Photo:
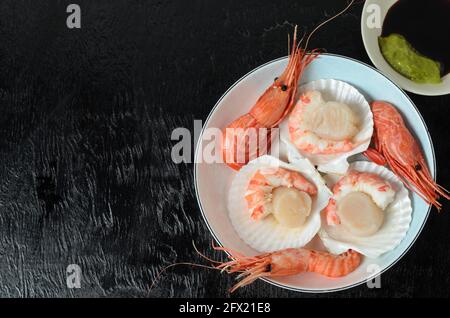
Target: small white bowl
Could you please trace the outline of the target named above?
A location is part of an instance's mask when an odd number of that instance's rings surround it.
[[[361,23],[361,31],[364,44],[367,53],[372,62],[380,71],[397,84],[407,91],[421,95],[436,96],[450,94],[450,74],[448,74],[442,78],[442,83],[438,84],[422,84],[416,83],[403,76],[391,67],[384,58],[381,53],[378,42],[378,38],[382,32],[382,26],[387,13],[389,9],[398,0],[367,0],[365,3],[362,14]],[[374,23],[374,15],[379,15],[379,26]]]

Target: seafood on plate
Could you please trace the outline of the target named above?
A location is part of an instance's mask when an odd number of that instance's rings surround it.
[[[333,190],[333,195],[325,211],[327,222],[330,225],[336,225],[340,224],[353,234],[359,236],[367,236],[375,234],[379,229],[383,223],[384,215],[384,211],[389,204],[394,200],[395,194],[391,184],[375,173],[369,172],[360,172],[356,170],[351,170],[334,185]]]
[[[327,252],[314,250],[303,248],[289,248],[269,253],[253,256],[246,256],[226,248],[218,247],[214,249],[227,252],[231,260],[230,261],[217,264],[216,267],[228,273],[240,273],[237,279],[242,278],[239,282],[232,287],[230,291],[232,292],[239,288],[250,284],[259,278],[267,278],[294,275],[306,272],[312,272],[329,277],[335,278],[345,276],[354,271],[361,264],[362,255],[356,251],[350,250],[338,255],[334,255]]]
[[[371,258],[375,258],[386,252],[395,248],[401,241],[406,234],[411,220],[412,209],[407,190],[398,177],[386,168],[371,162],[359,161],[351,164],[349,170],[345,176],[340,177],[333,187],[333,196],[330,200],[328,206],[322,211],[324,223],[319,234],[326,248],[333,253],[340,253],[348,249],[352,249]]]
[[[297,27],[295,27],[293,39],[288,63],[283,73],[278,77],[274,81],[259,98],[249,112],[243,115],[232,122],[225,128],[222,145],[223,157],[225,163],[233,169],[238,170],[252,159],[265,154],[270,146],[272,136],[270,128],[276,127],[285,117],[290,111],[294,105],[297,93],[298,84],[304,70],[319,54],[317,50],[306,51],[297,40]],[[257,140],[248,140],[252,138]]]
[[[256,250],[262,252],[272,252],[280,249],[301,247],[308,243],[316,234],[321,227],[320,211],[327,206],[331,193],[320,175],[309,162],[304,162],[295,166],[281,161],[271,156],[266,155],[252,161],[241,169],[234,178],[229,192],[228,201],[229,217],[237,233],[245,242]]]
[[[381,101],[374,101],[371,105],[374,121],[375,132],[372,139],[373,143],[373,148],[368,149],[365,154],[370,160],[381,165],[385,165],[387,163],[394,173],[401,179],[405,186],[419,195],[424,201],[440,210],[442,205],[437,201],[441,196],[448,200],[450,196],[448,191],[436,183],[430,173],[423,154],[419,145],[406,126],[401,115],[395,107],[389,103]]]
[[[272,214],[279,223],[287,227],[298,227],[304,224],[311,211],[312,199],[317,193],[317,187],[298,172],[279,167],[261,167],[250,179],[245,196],[250,214],[252,219],[259,220],[270,214]]]
[[[249,111],[233,121],[225,127],[222,143],[222,155],[225,163],[233,169],[238,170],[251,160],[267,153],[271,145],[272,139],[272,132],[271,128],[278,126],[289,113],[292,109],[297,99],[298,85],[307,66],[320,55],[319,50],[315,49],[308,50],[309,41],[315,32],[328,23],[347,11],[353,4],[355,0],[351,0],[344,9],[322,22],[309,33],[307,37],[302,37],[298,42],[297,35],[297,26],[295,27],[292,44],[290,42],[289,59],[286,68],[263,93]]]
[[[300,87],[300,96],[288,119],[287,123],[281,126],[281,137],[284,142],[293,144],[302,155],[310,160],[313,164],[318,166],[319,171],[331,173],[344,174],[348,167],[347,157],[365,151],[369,146],[373,131],[373,120],[369,105],[362,94],[355,88],[349,84],[341,81],[330,79],[323,79],[308,83]]]

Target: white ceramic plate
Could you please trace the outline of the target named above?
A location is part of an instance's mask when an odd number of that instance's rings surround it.
[[[450,94],[450,74],[448,74],[442,79],[442,83],[438,84],[422,84],[416,83],[406,78],[393,69],[386,61],[382,55],[378,43],[378,38],[382,32],[382,27],[384,19],[389,9],[397,0],[367,0],[364,6],[361,21],[361,31],[364,44],[366,51],[372,62],[379,70],[397,84],[406,90],[421,95],[436,96],[441,95]],[[377,14],[380,13],[380,27],[373,27],[372,20],[373,14]],[[367,24],[368,18],[370,22]]]
[[[329,54],[323,54],[312,63],[306,70],[302,79],[301,83],[326,78],[332,78],[345,81],[354,86],[362,93],[369,102],[376,99],[383,99],[396,105],[421,145],[433,176],[435,176],[435,160],[432,142],[425,124],[419,112],[411,100],[400,88],[374,68],[350,58]],[[227,196],[230,185],[236,172],[222,163],[198,163],[201,151],[210,141],[200,139],[197,145],[194,169],[196,193],[201,212],[208,227],[218,243],[247,255],[254,255],[258,253],[242,241],[234,230],[228,216],[227,205]],[[400,244],[393,250],[376,259],[365,259],[361,266],[355,271],[345,277],[334,279],[323,277],[313,273],[305,273],[293,276],[278,278],[266,281],[278,286],[297,291],[308,292],[329,292],[349,288],[363,283],[377,274],[373,269],[378,269],[383,272],[398,261],[414,243],[426,221],[430,209],[417,195],[411,194],[413,209],[413,215],[410,228],[406,236]],[[218,128],[222,129],[233,120],[248,111],[263,92],[284,69],[287,64],[287,58],[281,58],[263,65],[252,71],[236,82],[231,88],[227,90],[214,107],[204,124],[204,128]],[[316,245],[318,240],[312,241],[312,247],[321,247]]]

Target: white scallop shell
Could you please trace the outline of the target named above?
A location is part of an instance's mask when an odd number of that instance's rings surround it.
[[[326,154],[311,154],[297,149],[303,156],[307,158],[316,166],[318,166],[318,170],[326,173],[345,174],[348,168],[349,164],[347,160],[350,156],[363,152],[367,149],[370,143],[373,132],[373,116],[368,103],[362,94],[353,86],[345,82],[332,79],[320,79],[300,86],[299,91],[299,95],[310,90],[316,90],[321,92],[325,101],[337,101],[347,104],[358,116],[361,120],[362,125],[358,134],[354,137],[354,141],[360,143],[359,145],[350,151],[333,155]],[[288,120],[284,120],[280,127],[281,141],[291,144],[288,125]]]
[[[359,161],[351,163],[350,168],[362,172],[369,172],[378,174],[386,180],[390,182],[396,192],[394,200],[384,211],[385,213],[384,223],[379,231],[373,235],[368,237],[361,237],[355,236],[348,232],[340,226],[328,226],[325,220],[322,225],[319,235],[325,247],[331,252],[337,254],[344,252],[349,249],[353,249],[370,258],[376,258],[398,246],[407,233],[412,217],[412,209],[411,202],[408,191],[398,177],[392,172],[384,167],[368,161]]]
[[[264,155],[252,161],[242,168],[236,175],[231,185],[228,197],[228,206],[229,216],[234,228],[241,239],[254,249],[260,252],[270,252],[286,248],[292,248],[301,247],[308,243],[317,233],[321,226],[320,211],[326,207],[331,196],[331,191],[325,185],[321,176],[307,160],[300,162],[295,165],[283,162],[269,155]],[[288,228],[282,226],[270,215],[263,219],[258,221],[251,219],[247,207],[247,203],[244,197],[250,179],[259,168],[268,166],[273,167],[280,167],[299,172],[311,182],[315,184],[318,190],[317,196],[313,197],[312,208],[311,212],[303,226],[298,228]]]

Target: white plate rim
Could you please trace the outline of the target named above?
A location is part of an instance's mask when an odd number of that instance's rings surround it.
[[[268,65],[288,58],[288,56],[284,56],[270,61],[263,64],[250,71],[233,83],[220,98],[213,107],[204,123],[201,131],[199,135],[194,158],[194,185],[196,198],[204,221],[208,229],[216,242],[221,246],[223,245],[210,225],[207,219],[199,197],[197,171],[197,157],[201,144],[201,140],[205,128],[212,115],[214,114],[219,105],[227,94],[246,77],[260,69]],[[400,256],[382,270],[362,280],[347,286],[331,289],[315,290],[298,288],[281,284],[265,277],[259,279],[277,287],[297,292],[316,294],[337,292],[349,289],[361,285],[370,280],[384,273],[398,262],[410,249],[412,247],[422,231],[428,219],[431,210],[431,206],[429,206],[423,222],[420,228],[411,242]],[[375,71],[397,87],[410,102],[423,124],[430,142],[433,161],[433,168],[434,172],[433,177],[436,181],[437,176],[435,150],[434,152],[434,144],[425,121],[416,105],[401,87],[376,68],[363,62],[353,58],[333,53],[321,53],[321,55],[326,55],[346,59],[363,65]]]

